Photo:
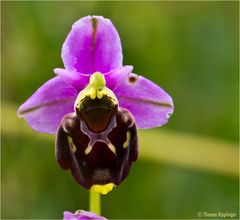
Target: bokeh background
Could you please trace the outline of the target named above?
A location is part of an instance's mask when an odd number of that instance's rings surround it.
[[[1,132],[2,136],[1,145],[1,214],[2,218],[61,218],[64,210],[88,209],[88,192],[76,183],[69,172],[61,170],[54,158],[54,137],[37,133],[31,130],[24,121],[16,116],[17,107],[23,102],[43,83],[54,76],[53,68],[63,67],[60,55],[62,45],[74,21],[86,15],[102,15],[111,19],[118,31],[122,41],[124,60],[124,64],[134,65],[134,73],[143,75],[160,85],[174,98],[175,112],[166,126],[146,131],[140,131],[140,158],[134,165],[128,178],[108,195],[102,198],[102,214],[109,218],[156,218],[160,219],[173,218],[199,218],[198,214],[224,212],[233,213],[232,218],[238,218],[239,196],[238,181],[238,88],[239,84],[238,71],[239,10],[238,1],[222,2],[178,2],[62,2],[1,2],[1,101]]]

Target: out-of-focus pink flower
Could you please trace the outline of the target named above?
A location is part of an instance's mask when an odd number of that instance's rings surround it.
[[[105,217],[99,216],[94,213],[82,210],[80,210],[74,213],[74,214],[68,211],[65,211],[64,213],[63,220],[91,220],[89,219],[94,220],[108,220]]]

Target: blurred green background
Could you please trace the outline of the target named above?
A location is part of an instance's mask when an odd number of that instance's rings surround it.
[[[54,76],[53,68],[63,67],[60,55],[62,45],[74,21],[86,15],[102,15],[111,19],[118,31],[122,41],[124,64],[134,65],[134,73],[143,75],[160,85],[174,98],[175,112],[165,127],[140,132],[140,159],[134,164],[128,179],[102,199],[103,215],[109,218],[198,218],[199,211],[212,213],[223,212],[235,213],[234,218],[238,218],[239,196],[238,181],[238,98],[239,79],[238,75],[239,7],[237,1],[223,2],[97,2],[91,2],[1,2],[1,97],[2,103],[1,110],[1,178],[2,182],[1,203],[1,218],[61,218],[64,210],[88,209],[88,192],[76,183],[69,172],[61,170],[54,158],[54,137],[37,133],[31,130],[23,120],[16,117],[16,109],[43,83]]]

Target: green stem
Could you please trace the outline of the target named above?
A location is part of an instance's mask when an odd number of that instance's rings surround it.
[[[90,211],[98,215],[101,215],[101,201],[100,194],[93,189],[91,187],[90,192]]]

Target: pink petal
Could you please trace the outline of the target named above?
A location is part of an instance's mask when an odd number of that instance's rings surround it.
[[[73,24],[72,29],[66,39],[63,45],[62,52],[62,58],[65,68],[69,70],[73,70],[85,74],[91,74],[97,71],[102,73],[106,73],[114,69],[122,66],[122,51],[120,39],[118,33],[113,25],[110,20],[105,18],[101,16],[88,16],[79,20]]]
[[[55,68],[54,70],[55,74],[59,76],[61,78],[68,84],[70,85],[78,91],[78,92],[85,88],[88,85],[90,76],[85,74],[83,74],[73,71],[59,68]]]
[[[51,133],[51,134],[55,133],[58,127],[63,116],[70,112],[74,111],[73,105],[77,95],[77,91],[71,86],[66,83],[59,77],[55,77],[48,81],[43,85],[24,103],[20,106],[17,112],[19,117],[24,117],[27,122],[30,126],[32,128],[37,131],[45,133]]]
[[[106,86],[112,90],[117,86],[123,82],[123,81],[127,79],[129,74],[132,72],[133,68],[132,66],[124,66],[113,70],[106,74],[104,76],[106,80]]]
[[[114,92],[118,99],[120,106],[126,108],[132,113],[135,118],[138,128],[150,128],[164,125],[168,120],[174,109],[173,104],[172,98],[162,89],[157,85],[145,78],[132,73],[124,82],[114,89]]]

